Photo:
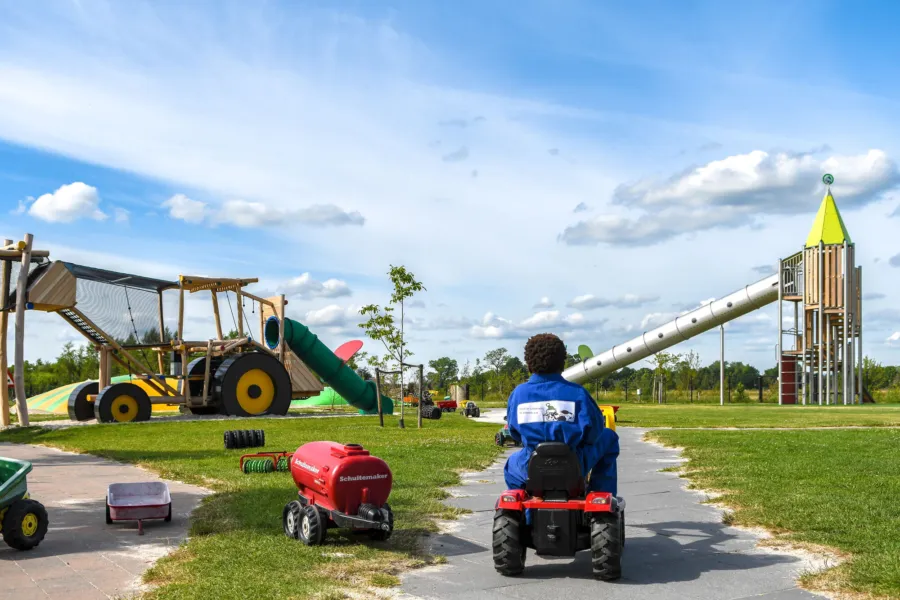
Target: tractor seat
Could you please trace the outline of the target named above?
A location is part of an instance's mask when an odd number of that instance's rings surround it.
[[[526,492],[532,496],[539,497],[547,501],[562,501],[583,496],[585,489],[585,483],[578,457],[565,443],[557,442],[545,442],[538,445],[531,457],[528,468],[528,475],[525,487]]]

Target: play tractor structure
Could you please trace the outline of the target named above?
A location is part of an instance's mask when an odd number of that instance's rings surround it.
[[[218,414],[243,417],[287,414],[292,398],[315,396],[324,389],[323,380],[364,414],[377,414],[378,405],[374,382],[365,382],[346,364],[348,356],[337,356],[303,325],[285,317],[286,296],[259,297],[244,290],[259,279],[212,278],[181,275],[175,280],[165,280],[51,260],[47,251],[29,250],[30,255],[17,264],[7,258],[16,250],[0,250],[0,263],[10,287],[0,290],[0,311],[12,312],[21,308],[57,314],[87,339],[99,354],[99,378],[77,385],[68,398],[68,416],[76,421],[129,422],[150,420],[153,405],[177,406],[183,411],[198,415]],[[187,340],[185,331],[187,296],[209,292],[215,335],[206,340]],[[165,300],[176,300],[177,327],[171,334],[164,323]],[[235,334],[225,337],[219,303],[224,294]],[[130,375],[129,381],[112,382],[112,360]],[[386,415],[394,412],[391,399],[382,396],[381,408]]]
[[[386,541],[393,532],[394,516],[387,501],[392,489],[392,472],[383,460],[372,455],[359,444],[342,444],[326,441],[309,442],[298,448],[291,458],[289,467],[293,479],[298,488],[298,498],[288,503],[283,509],[282,522],[285,535],[311,546],[323,543],[328,528],[345,528],[357,533],[366,533],[375,541]]]
[[[618,579],[621,575],[621,559],[625,543],[625,501],[607,492],[585,492],[585,478],[576,455],[566,444],[557,441],[538,444],[530,460],[525,489],[507,490],[500,497],[496,505],[493,527],[493,554],[495,569],[504,576],[514,576],[522,574],[525,568],[526,548],[532,548],[538,556],[557,557],[574,557],[578,551],[590,550],[593,576],[598,579],[606,581]]]
[[[32,469],[32,463],[25,461],[20,461],[9,458],[0,458],[0,531],[6,544],[14,549],[22,551],[30,550],[38,546],[45,536],[48,528],[48,517],[46,509],[40,502],[30,499],[27,488],[27,475]]]

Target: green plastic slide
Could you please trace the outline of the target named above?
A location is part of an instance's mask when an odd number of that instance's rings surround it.
[[[303,323],[284,318],[284,339],[288,347],[329,386],[362,414],[378,414],[378,409],[376,389],[374,381],[366,381],[361,378],[325,345]],[[279,342],[279,322],[277,317],[268,317],[265,328],[266,345],[273,349],[277,347]],[[393,414],[393,402],[389,397],[382,395],[382,413]]]

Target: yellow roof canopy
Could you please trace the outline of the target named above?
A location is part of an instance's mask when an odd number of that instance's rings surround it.
[[[806,242],[806,247],[816,247],[821,242],[826,245],[843,244],[846,240],[848,244],[852,243],[850,236],[838,210],[834,199],[829,189],[821,203]]]

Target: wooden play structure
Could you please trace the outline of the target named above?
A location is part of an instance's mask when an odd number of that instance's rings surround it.
[[[54,312],[79,332],[98,350],[99,370],[97,381],[87,381],[72,392],[68,404],[70,419],[82,421],[96,419],[105,423],[149,420],[153,404],[179,405],[192,414],[224,414],[236,416],[286,415],[292,398],[318,394],[325,386],[281,340],[273,349],[264,343],[266,321],[275,316],[283,331],[286,300],[283,295],[263,299],[243,289],[258,279],[211,278],[180,275],[174,282],[51,260],[48,251],[34,250],[30,233],[18,244],[6,239],[0,250],[0,372],[5,372],[7,361],[6,335],[9,315],[15,313],[15,393],[20,424],[28,425],[28,411],[25,399],[23,359],[26,310]],[[186,297],[209,291],[216,336],[206,340],[184,340]],[[169,340],[164,317],[164,292],[178,294],[177,330]],[[226,297],[238,337],[224,339],[219,299],[221,293]],[[111,383],[111,360],[123,366],[137,382]],[[2,424],[9,425],[9,412],[5,386],[1,386]],[[254,339],[250,320],[258,317],[259,335]],[[164,373],[167,355],[170,363],[169,373]],[[245,301],[250,303],[251,315],[246,314]]]
[[[804,247],[800,252],[779,261],[778,341],[779,359],[779,404],[855,404],[872,400],[864,388],[862,361],[862,268],[855,265],[855,249],[831,192],[832,175],[823,177],[827,189]],[[783,328],[783,302],[793,305],[793,328]]]

